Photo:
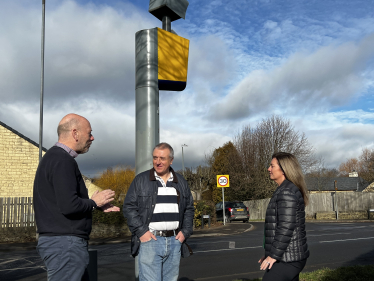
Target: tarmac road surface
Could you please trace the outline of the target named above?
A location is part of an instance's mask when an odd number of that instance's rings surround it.
[[[212,229],[197,232],[188,242],[194,252],[193,256],[181,260],[180,275],[179,281],[205,280],[230,281],[240,278],[245,278],[249,279],[261,277],[264,273],[259,270],[258,260],[263,254],[262,242],[263,238],[263,222],[252,222],[251,225],[238,222],[234,222],[224,227]],[[312,271],[324,267],[336,268],[340,266],[362,264],[372,264],[374,260],[374,222],[307,222],[307,236],[311,254],[304,271]],[[98,272],[99,280],[111,281],[122,280],[134,280],[134,260],[130,255],[130,244],[124,240],[92,241],[99,245],[91,245],[90,249],[98,250]],[[29,281],[40,280],[47,280],[44,266],[35,250],[25,250],[27,246],[15,246],[5,249],[4,243],[0,248],[0,280],[25,280]]]

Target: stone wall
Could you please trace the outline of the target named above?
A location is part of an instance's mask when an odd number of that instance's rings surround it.
[[[33,183],[35,174],[39,160],[39,150],[37,146],[21,137],[10,130],[0,125],[0,197],[31,197],[33,190]]]

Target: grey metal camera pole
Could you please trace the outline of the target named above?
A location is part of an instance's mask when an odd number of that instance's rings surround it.
[[[138,174],[151,168],[152,166],[152,157],[153,149],[159,142],[159,99],[158,76],[158,57],[157,28],[152,29],[142,30],[136,33],[136,57],[135,61],[136,69],[136,85],[135,89],[136,113],[136,155],[135,172]],[[188,4],[188,0],[150,0],[149,12],[162,21],[163,27],[166,31],[171,31],[171,22],[180,18],[184,18]],[[139,276],[138,256],[135,257],[135,280],[138,280]]]
[[[162,19],[162,29],[167,30],[165,31],[171,32],[171,20],[169,16],[164,16]]]
[[[136,119],[136,175],[151,168],[152,166],[152,154],[154,146],[159,143],[159,100],[158,77],[158,60],[157,37],[157,28],[152,29],[142,30],[136,33]]]

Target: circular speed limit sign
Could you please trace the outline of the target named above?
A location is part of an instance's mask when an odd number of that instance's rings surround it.
[[[217,175],[217,187],[229,187],[229,175]]]

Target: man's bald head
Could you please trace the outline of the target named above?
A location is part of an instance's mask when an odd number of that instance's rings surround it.
[[[59,139],[60,140],[64,139],[69,136],[69,132],[70,132],[75,129],[79,130],[81,126],[84,121],[88,122],[88,120],[80,115],[74,114],[71,113],[62,118],[58,126],[57,131]]]
[[[57,129],[58,137],[58,141],[66,145],[77,152],[79,154],[87,152],[94,138],[91,133],[92,130],[89,121],[85,118],[79,115],[71,113],[62,118],[59,124]]]

